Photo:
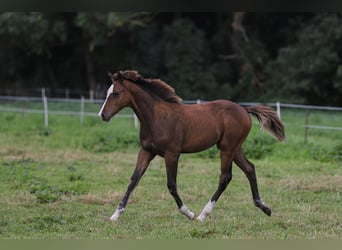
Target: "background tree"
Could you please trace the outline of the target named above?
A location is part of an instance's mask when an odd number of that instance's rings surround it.
[[[47,61],[53,58],[52,52],[53,47],[66,41],[66,29],[64,21],[59,14],[27,13],[16,13],[6,12],[0,14],[0,61],[3,66],[0,70],[0,79],[2,88],[12,88],[18,91],[29,87],[33,87],[41,84],[46,81],[52,86],[57,87],[57,82],[53,70]]]
[[[165,28],[163,36],[164,52],[164,60],[166,72],[165,79],[173,85],[181,96],[188,96],[188,98],[205,98],[204,93],[212,94],[217,89],[217,85],[215,79],[212,75],[207,64],[209,55],[208,46],[204,36],[204,32],[197,28],[191,20],[179,18],[174,21],[171,25]]]
[[[112,40],[110,40],[115,33],[118,28],[137,25],[143,25],[142,19],[135,19],[140,13],[120,13],[116,12],[104,13],[99,13],[81,12],[76,14],[74,21],[75,26],[81,29],[80,33],[81,39],[81,43],[80,45],[82,49],[84,58],[86,74],[89,86],[90,94],[91,95],[95,96],[98,89],[98,82],[95,71],[96,66],[94,61],[94,57],[93,53],[96,47],[104,47]]]
[[[0,16],[0,62],[2,66],[0,70],[0,94],[35,95],[40,94],[33,91],[41,87],[46,87],[49,95],[64,95],[65,89],[70,89],[70,96],[78,97],[92,93],[94,97],[102,98],[108,85],[107,72],[125,69],[137,69],[143,76],[161,78],[170,83],[184,99],[207,99],[224,98],[236,101],[282,101],[311,104],[341,105],[342,80],[341,47],[342,32],[341,13],[242,13],[173,13],[169,12],[153,13],[134,12],[130,13],[115,12],[97,13],[85,12],[27,13],[2,12]]]
[[[269,63],[268,68],[269,80],[268,84],[271,89],[266,96],[271,99],[276,98],[280,100],[316,104],[329,104],[333,103],[338,105],[342,104],[341,96],[342,92],[341,83],[342,53],[342,18],[341,14],[331,13],[325,14],[318,14],[308,21],[301,23],[301,27],[297,35],[297,41],[291,45],[280,49],[278,57],[274,61]]]

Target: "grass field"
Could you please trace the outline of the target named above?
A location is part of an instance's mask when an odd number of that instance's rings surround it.
[[[342,239],[342,201],[340,196],[342,189],[342,131],[309,130],[308,143],[304,144],[304,133],[305,111],[284,110],[281,115],[286,127],[287,141],[284,145],[279,143],[260,130],[255,119],[252,132],[245,144],[246,155],[255,163],[261,196],[272,209],[272,216],[268,217],[254,207],[247,179],[237,167],[233,167],[233,179],[219,200],[211,215],[202,223],[189,220],[178,212],[177,207],[166,186],[166,177],[163,159],[156,157],[133,193],[125,212],[116,223],[109,222],[109,218],[126,190],[128,182],[134,168],[138,147],[138,131],[133,128],[133,120],[120,118],[113,119],[109,124],[101,122],[97,117],[86,117],[81,127],[79,117],[51,115],[48,128],[43,127],[43,115],[0,112],[0,238],[23,239],[104,239],[196,239],[200,238],[219,239]],[[182,156],[180,160],[178,183],[179,192],[186,205],[193,211],[198,214],[214,192],[218,184],[219,166],[217,152],[214,148],[202,153]],[[317,125],[342,126],[342,114],[316,111],[310,114],[310,123]]]

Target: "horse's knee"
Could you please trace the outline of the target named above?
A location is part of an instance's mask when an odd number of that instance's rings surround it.
[[[219,190],[224,191],[228,185],[229,183],[232,179],[232,175],[230,174],[228,175],[223,176],[225,177],[221,177],[219,184]]]
[[[224,179],[223,177],[221,183],[223,186],[227,186],[232,179],[232,174],[228,174],[224,176]]]
[[[249,162],[250,163],[241,168],[245,174],[247,178],[251,181],[256,181],[256,176],[255,167],[253,163]]]
[[[232,174],[230,174],[226,176],[224,182],[225,180],[225,184],[228,184],[232,179]]]
[[[246,173],[250,175],[255,175],[255,167],[253,163],[250,163],[246,169]]]
[[[172,182],[168,182],[167,185],[168,189],[170,193],[171,195],[172,193],[172,195],[177,193],[177,188],[176,183]]]

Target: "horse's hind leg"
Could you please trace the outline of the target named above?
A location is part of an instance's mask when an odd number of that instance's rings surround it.
[[[212,210],[220,196],[226,188],[232,178],[232,157],[230,153],[226,154],[228,153],[221,152],[221,173],[218,187],[216,191],[209,202],[205,206],[200,214],[197,218],[197,220],[202,221],[212,212]]]
[[[271,215],[271,209],[266,206],[260,197],[259,194],[256,175],[255,171],[254,164],[249,161],[248,160],[245,156],[241,149],[235,154],[234,161],[245,174],[247,177],[249,181],[252,193],[254,203],[256,207],[260,208],[263,212],[269,216]]]

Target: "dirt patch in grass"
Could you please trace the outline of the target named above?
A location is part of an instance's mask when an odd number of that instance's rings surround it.
[[[121,198],[123,194],[118,192],[114,192],[116,193],[109,193],[105,195],[89,194],[74,196],[71,198],[74,202],[75,201],[81,202],[86,204],[103,205],[107,205],[111,204],[115,201],[117,201]]]
[[[311,191],[316,193],[323,192],[340,192],[342,189],[342,176],[338,175],[334,175],[336,176],[307,176],[304,178],[300,178],[300,180],[297,176],[296,178],[290,176],[280,181],[280,186],[282,186],[289,190],[296,190]]]

